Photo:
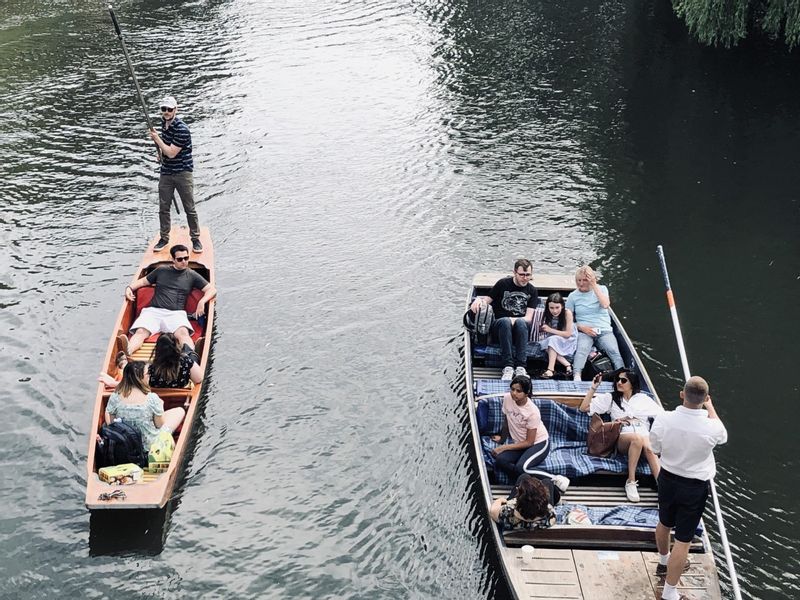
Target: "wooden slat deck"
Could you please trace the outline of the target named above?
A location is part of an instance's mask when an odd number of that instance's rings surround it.
[[[502,551],[511,581],[520,598],[535,600],[551,599],[568,600],[631,600],[658,599],[663,588],[664,578],[655,574],[658,557],[656,553],[635,551],[581,550],[540,548],[536,546],[531,554],[519,548],[504,548]],[[714,600],[719,598],[719,585],[713,556],[708,554],[691,554],[691,568],[681,576],[679,591],[694,600]]]

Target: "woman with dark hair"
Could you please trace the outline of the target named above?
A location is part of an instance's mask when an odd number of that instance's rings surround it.
[[[492,450],[496,467],[515,478],[526,473],[540,475],[551,480],[564,492],[570,484],[569,478],[559,475],[551,475],[543,471],[538,471],[533,468],[545,459],[550,450],[549,435],[541,419],[540,411],[530,398],[532,387],[530,377],[519,375],[513,378],[510,384],[510,392],[504,395],[502,409],[505,419],[503,430],[499,436],[495,436],[495,441],[507,441],[502,445],[498,446]]]
[[[151,387],[162,388],[182,388],[187,386],[190,380],[197,385],[202,381],[202,371],[200,365],[196,362],[192,351],[187,352],[182,350],[176,337],[171,333],[162,333],[158,338],[154,347],[151,364],[148,371],[149,375],[149,383]]]
[[[174,432],[183,420],[185,415],[184,409],[179,407],[173,408],[165,412],[162,398],[151,391],[144,378],[145,374],[145,363],[138,361],[129,361],[124,368],[121,380],[108,400],[104,417],[106,424],[112,423],[115,419],[119,418],[141,432],[144,450],[148,450],[160,431]]]
[[[658,458],[651,448],[649,438],[650,418],[665,410],[649,396],[641,392],[639,376],[634,370],[619,369],[614,376],[614,391],[610,393],[594,394],[602,381],[602,374],[596,375],[579,408],[583,412],[600,415],[609,413],[613,421],[623,421],[616,449],[628,457],[628,477],[625,487],[626,495],[631,502],[639,502],[636,475],[636,469],[643,453],[649,465],[653,475],[657,479],[660,468]]]
[[[202,380],[203,374],[196,353],[185,345],[182,350],[177,339],[172,333],[163,333],[157,338],[151,358],[152,363],[145,367],[145,379],[150,387],[159,388],[182,388],[187,386],[190,380],[195,384],[199,384]],[[101,373],[98,379],[108,387],[115,388],[120,384],[117,380],[106,373]],[[127,355],[119,352],[116,363],[119,369],[123,369],[127,361]]]
[[[569,378],[573,374],[571,364],[566,357],[574,355],[577,345],[577,330],[575,329],[572,312],[565,307],[565,299],[557,292],[550,295],[545,302],[544,313],[540,330],[546,336],[538,341],[539,346],[548,356],[548,367],[542,374],[542,378],[548,379],[553,377],[556,361],[565,367],[566,374]]]
[[[519,528],[532,529],[549,527],[554,524],[556,519],[553,505],[557,503],[560,498],[559,492],[549,480],[542,481],[535,477],[524,473],[517,479],[516,484],[507,498],[496,498],[489,510],[490,517],[500,525],[501,531]]]

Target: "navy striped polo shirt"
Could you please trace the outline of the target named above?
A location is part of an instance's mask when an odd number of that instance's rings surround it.
[[[180,151],[173,159],[162,154],[161,174],[173,174],[186,171],[193,171],[192,145],[190,132],[185,123],[176,117],[168,129],[164,129],[165,121],[162,117],[162,125],[161,138],[166,145],[174,145],[182,148]]]

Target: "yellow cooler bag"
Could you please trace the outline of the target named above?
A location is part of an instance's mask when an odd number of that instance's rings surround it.
[[[161,431],[151,445],[148,454],[148,463],[168,463],[171,459],[175,447],[175,443],[171,434],[166,431]]]

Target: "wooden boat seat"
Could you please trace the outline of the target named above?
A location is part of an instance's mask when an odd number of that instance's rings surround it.
[[[143,309],[150,305],[154,296],[155,290],[155,286],[145,286],[135,291],[135,317],[138,317]],[[203,296],[203,291],[194,288],[187,298],[186,303],[184,308],[188,315],[193,314],[197,309],[197,303]],[[193,329],[191,337],[195,341],[205,334],[205,327],[200,325],[195,319],[189,319]],[[154,343],[160,334],[156,332],[145,341]]]
[[[555,525],[549,529],[529,530],[520,529],[504,532],[504,538],[508,546],[530,545],[553,548],[614,549],[618,550],[631,549],[655,551],[654,529],[649,527],[614,525],[591,525],[587,526],[567,525]],[[561,498],[561,504],[578,504],[590,507],[612,507],[628,505],[646,508],[658,508],[657,491],[649,489],[640,489],[640,502],[635,504],[628,501],[623,488],[619,486],[580,486],[572,485]],[[510,491],[511,486],[492,486],[493,499],[500,497],[505,498]],[[703,548],[701,537],[695,536],[689,551],[702,552]]]

